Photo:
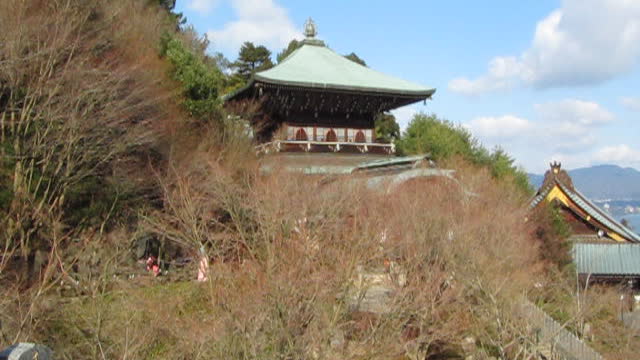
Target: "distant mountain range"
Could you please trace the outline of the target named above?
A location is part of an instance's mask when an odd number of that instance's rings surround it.
[[[640,200],[640,171],[630,168],[624,168],[614,165],[599,165],[586,168],[581,168],[568,171],[577,189],[589,198],[593,200]],[[530,182],[536,189],[540,187],[544,179],[544,175],[534,174],[529,174]]]

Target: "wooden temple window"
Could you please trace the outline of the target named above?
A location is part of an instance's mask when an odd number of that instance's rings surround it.
[[[337,136],[334,130],[333,129],[329,129],[329,130],[326,134],[325,141],[330,142],[337,142]]]
[[[302,128],[300,128],[296,131],[295,136],[295,140],[298,141],[307,141],[308,139],[308,137],[306,131]]]
[[[373,131],[370,129],[348,129],[348,136],[347,141],[349,142],[362,143],[369,143],[373,142],[373,134],[372,136]]]

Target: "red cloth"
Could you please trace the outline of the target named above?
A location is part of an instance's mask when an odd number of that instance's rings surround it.
[[[158,276],[160,273],[160,269],[158,264],[157,259],[155,256],[151,256],[147,259],[146,263],[146,267],[147,271],[151,271],[152,272],[154,276]]]

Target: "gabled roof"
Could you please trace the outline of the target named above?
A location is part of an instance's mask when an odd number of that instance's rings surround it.
[[[578,274],[597,276],[619,277],[640,275],[640,244],[623,243],[619,244],[574,243],[572,253]]]
[[[542,187],[530,202],[529,207],[533,208],[546,199],[554,188],[558,188],[570,200],[572,204],[606,228],[604,229],[619,235],[628,241],[636,242],[640,242],[640,236],[621,224],[609,214],[601,209],[576,189],[564,183],[558,176],[552,175],[548,182],[546,178]]]
[[[278,65],[268,70],[255,74],[254,80],[270,84],[341,90],[357,91],[390,94],[418,96],[428,98],[436,91],[432,88],[428,88],[418,84],[384,74],[350,60],[321,44],[315,44],[305,43]]]

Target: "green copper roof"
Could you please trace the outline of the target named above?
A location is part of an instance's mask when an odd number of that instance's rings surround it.
[[[640,275],[640,244],[605,244],[577,243],[573,245],[573,256],[576,266],[578,274],[584,274],[618,276]]]
[[[304,45],[295,51],[279,64],[271,69],[255,74],[254,81],[258,81],[271,84],[357,91],[388,93],[402,95],[430,97],[436,90],[430,88],[381,73],[356,63],[336,53],[327,47],[320,45],[314,45],[307,41]]]

